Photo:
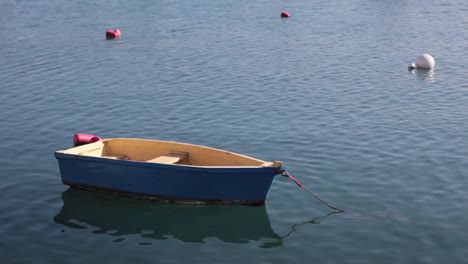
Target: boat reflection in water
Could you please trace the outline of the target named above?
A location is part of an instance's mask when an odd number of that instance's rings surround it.
[[[195,205],[162,203],[146,201],[71,188],[62,193],[63,206],[59,213],[53,218],[55,222],[71,228],[86,229],[90,226],[95,227],[92,232],[96,234],[106,234],[119,237],[116,241],[122,241],[126,235],[139,235],[144,238],[157,239],[167,239],[171,237],[187,242],[204,243],[206,238],[217,238],[222,241],[230,243],[248,243],[252,241],[260,241],[260,247],[272,247],[282,245],[282,238],[272,230],[265,206],[213,205]]]

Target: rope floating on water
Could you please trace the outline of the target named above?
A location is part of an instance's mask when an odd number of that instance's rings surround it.
[[[280,175],[286,177],[290,179],[295,183],[301,188],[318,200],[329,207],[340,212],[346,212],[346,211],[333,205],[322,199],[316,195],[308,189],[300,182],[295,178],[288,172],[286,170],[282,170]]]
[[[420,222],[412,220],[404,220],[384,214],[376,213],[369,212],[363,209],[362,208],[362,212],[351,210],[345,210],[337,207],[333,205],[322,199],[308,189],[299,181],[295,178],[288,172],[285,170],[281,170],[280,175],[288,178],[292,180],[297,185],[309,194],[327,206],[337,211],[332,213],[340,213],[345,212],[349,213],[369,216],[380,219],[388,219],[406,223],[409,224],[421,224]]]

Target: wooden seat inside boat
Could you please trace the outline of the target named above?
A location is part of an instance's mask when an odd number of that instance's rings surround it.
[[[109,154],[110,155],[105,155],[101,156],[104,158],[113,159],[118,159],[122,160],[125,159],[129,159],[126,155],[122,154],[117,154],[113,155]]]
[[[182,161],[187,159],[188,156],[187,153],[170,153],[170,154],[159,156],[155,158],[146,161],[148,162],[155,163],[174,164],[175,164]]]

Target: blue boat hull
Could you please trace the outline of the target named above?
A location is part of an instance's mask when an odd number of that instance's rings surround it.
[[[270,167],[206,167],[186,166],[143,162],[128,160],[117,160],[61,153],[56,152],[55,157],[57,158],[63,183],[72,187],[108,192],[148,199],[171,201],[177,202],[239,204],[262,205],[265,201],[274,176],[280,173],[280,168]]]

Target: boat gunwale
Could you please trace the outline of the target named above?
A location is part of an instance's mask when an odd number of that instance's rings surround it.
[[[246,170],[247,173],[249,170],[270,169],[276,169],[279,175],[282,165],[274,166],[274,162],[271,166],[261,166],[263,165],[255,166],[200,166],[180,164],[175,164],[155,163],[143,161],[127,160],[123,160],[109,159],[104,157],[100,157],[81,155],[55,152],[55,157],[58,159],[69,159],[76,160],[89,161],[101,163],[110,163],[110,164],[123,166],[128,165],[139,167],[168,169],[185,170],[196,170],[194,171],[206,170],[207,172],[211,172],[228,173],[229,171]]]
[[[171,141],[136,138],[108,138],[103,140],[80,146],[78,146],[62,150],[58,150],[54,152],[56,159],[61,158],[98,161],[106,163],[123,164],[128,163],[134,165],[138,165],[145,167],[180,168],[207,169],[213,170],[211,169],[262,169],[260,168],[268,169],[275,168],[279,171],[283,164],[281,161],[277,161],[271,162],[234,152],[195,144]],[[175,164],[155,163],[144,161],[132,160],[110,159],[105,157],[85,155],[78,153],[70,153],[71,150],[85,146],[92,146],[92,144],[103,144],[102,149],[105,145],[105,141],[120,140],[143,141],[174,144],[182,146],[189,146],[221,153],[226,155],[234,155],[259,162],[262,162],[262,164],[251,166],[228,166],[230,165],[222,166],[205,166],[181,164]]]

